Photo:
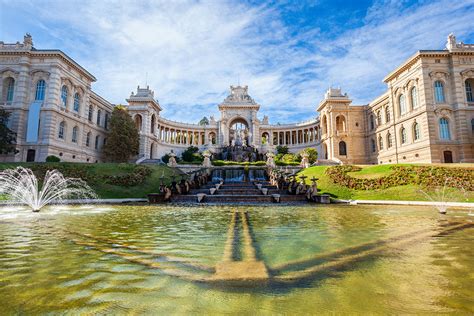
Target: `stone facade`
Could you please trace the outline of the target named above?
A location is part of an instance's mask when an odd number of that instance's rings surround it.
[[[60,50],[38,50],[33,47],[31,36],[27,34],[24,39],[23,43],[7,44],[0,42],[0,106],[4,108],[11,113],[8,126],[17,133],[17,146],[18,153],[14,155],[0,155],[0,161],[45,161],[47,156],[52,155],[60,157],[62,161],[81,162],[99,162],[101,158],[101,148],[107,136],[107,122],[114,105],[106,101],[91,90],[91,83],[97,79]]]
[[[457,42],[451,33],[445,50],[420,50],[386,77],[387,91],[367,105],[352,105],[350,98],[339,89],[330,88],[317,107],[318,115],[308,121],[294,124],[270,124],[268,117],[258,118],[259,105],[250,97],[247,86],[231,86],[229,96],[217,106],[221,117],[217,120],[211,116],[209,120],[194,124],[176,122],[163,118],[160,114],[162,108],[149,88],[140,88],[127,99],[128,109],[140,132],[140,153],[136,160],[157,159],[170,152],[178,154],[192,145],[217,154],[224,146],[239,145],[256,147],[261,153],[274,152],[277,145],[287,146],[291,152],[297,152],[307,147],[315,147],[320,154],[320,160],[341,163],[372,164],[413,162],[428,163],[453,162],[474,162],[474,45]],[[63,161],[92,162],[101,161],[100,150],[107,136],[107,121],[114,106],[90,90],[95,78],[60,50],[38,50],[33,47],[31,36],[26,35],[23,43],[9,44],[0,43],[0,105],[12,113],[9,125],[17,134],[18,154],[0,156],[0,161],[44,161],[48,155],[60,156]]]

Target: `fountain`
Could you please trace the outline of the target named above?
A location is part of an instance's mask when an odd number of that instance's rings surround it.
[[[37,178],[29,168],[18,167],[15,169],[10,169],[0,172],[0,195],[6,195],[8,200],[14,203],[18,203],[28,205],[34,212],[38,212],[46,205],[52,203],[60,203],[68,199],[95,199],[97,197],[93,190],[89,187],[85,181],[75,178],[65,178],[58,170],[50,170],[46,172],[41,190]]]
[[[457,198],[454,196],[450,190],[448,190],[449,186],[448,183],[452,183],[454,181],[450,178],[446,178],[443,187],[436,187],[430,191],[426,190],[419,190],[420,194],[421,193],[431,201],[440,214],[446,214],[449,206],[448,202],[452,201],[456,201]],[[461,191],[465,196],[466,192],[462,187]],[[459,193],[459,190],[456,191]]]

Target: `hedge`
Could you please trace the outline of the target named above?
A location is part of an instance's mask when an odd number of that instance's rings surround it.
[[[449,187],[464,189],[468,191],[474,191],[474,170],[462,168],[451,168],[432,166],[392,166],[391,168],[394,172],[388,175],[373,179],[363,179],[351,177],[347,172],[356,172],[361,170],[360,167],[349,165],[329,167],[325,172],[333,182],[339,185],[347,187],[351,189],[360,190],[364,190],[383,189],[391,187],[411,184],[420,185],[428,187],[441,187],[445,185]]]

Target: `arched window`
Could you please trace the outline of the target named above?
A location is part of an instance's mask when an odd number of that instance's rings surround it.
[[[7,103],[11,103],[13,101],[14,91],[14,86],[15,80],[11,77],[9,77],[4,80],[4,87],[6,88],[4,96],[5,96],[5,100]]]
[[[434,83],[435,93],[435,99],[436,103],[443,103],[445,102],[444,87],[443,83],[441,81],[437,81]]]
[[[450,140],[451,139],[450,134],[449,123],[448,119],[444,118],[441,118],[439,121],[439,129],[440,139],[446,140]]]
[[[64,139],[65,132],[66,126],[65,128],[65,123],[63,120],[59,125],[58,134],[58,138],[60,139]]]
[[[346,143],[344,141],[340,141],[342,142],[339,142],[339,155],[342,156],[346,156],[347,154],[347,150]]]
[[[141,131],[142,127],[142,116],[140,114],[136,114],[138,115],[135,115],[135,125],[138,131]]]
[[[399,107],[400,115],[402,115],[406,113],[407,111],[405,96],[403,94],[399,96]]]
[[[374,116],[371,114],[369,117],[370,130],[374,130],[375,128]]]
[[[327,119],[325,115],[324,115],[322,119],[322,134],[326,134],[327,132]]]
[[[92,122],[93,118],[93,106],[91,105],[89,106],[88,115],[88,121]]]
[[[101,124],[101,111],[100,108],[97,112],[97,118],[96,123],[99,127]]]
[[[474,118],[472,119],[471,120],[471,130],[474,135]]]
[[[387,133],[386,139],[387,137],[387,148],[391,148],[392,146],[392,138],[390,133]]]
[[[151,133],[154,134],[155,132],[155,115],[153,114],[151,118],[151,128],[150,126],[151,130]]]
[[[379,136],[378,140],[379,144],[379,150],[383,150],[383,140],[382,136]]]
[[[376,152],[376,143],[374,139],[371,139],[371,148],[372,152]]]
[[[100,137],[98,134],[95,139],[95,146],[94,146],[96,150],[100,147],[99,146]]]
[[[381,110],[378,110],[377,113],[377,124],[380,125],[382,124],[382,117]]]
[[[474,96],[473,89],[474,79],[469,79],[465,81],[465,85],[466,95],[467,102],[474,102]]]
[[[385,120],[386,122],[390,122],[391,118],[390,110],[388,106],[385,109]]]
[[[77,143],[78,128],[76,125],[72,130],[72,141],[73,143]]]
[[[64,85],[63,87],[62,85],[61,94],[62,106],[65,107],[67,106],[68,92],[68,88]]]
[[[90,145],[91,132],[88,132],[86,136],[86,146],[89,147]]]
[[[407,135],[406,130],[403,126],[400,130],[401,142],[403,144],[405,144],[407,141]]]
[[[421,138],[420,127],[418,123],[416,121],[413,125],[413,137],[415,141],[420,139]]]
[[[104,138],[103,142],[103,146],[105,146],[107,143],[107,138]]]
[[[418,100],[416,87],[413,87],[410,92],[411,99],[411,103],[413,108],[417,108],[418,106]]]
[[[104,127],[107,131],[108,129],[109,119],[110,115],[107,111],[105,114],[104,121]]]
[[[73,108],[75,112],[79,112],[80,106],[80,97],[79,93],[75,93],[74,98],[74,104]]]
[[[44,80],[43,81],[42,79],[38,81],[36,87],[35,99],[36,101],[40,101],[44,100],[46,84]]]
[[[344,131],[346,130],[346,126],[345,117],[341,115],[340,115],[336,117],[336,130],[339,131]]]

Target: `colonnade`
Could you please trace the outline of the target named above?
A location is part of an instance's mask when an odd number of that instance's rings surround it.
[[[313,127],[300,129],[296,130],[276,131],[272,132],[272,138],[268,139],[269,133],[265,132],[262,133],[262,137],[267,137],[268,140],[270,145],[281,146],[294,146],[307,144],[317,142],[320,137],[320,130],[318,125]]]

